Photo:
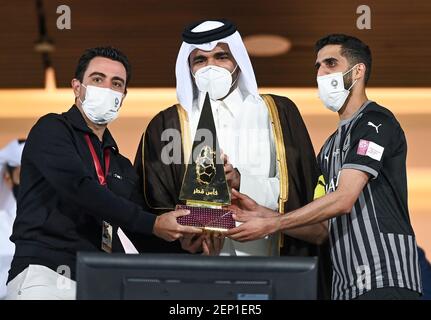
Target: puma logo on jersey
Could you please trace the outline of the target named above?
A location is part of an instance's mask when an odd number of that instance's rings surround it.
[[[373,123],[370,121],[369,120],[368,125],[374,127],[375,128],[377,133],[379,133],[379,129],[378,131],[379,128],[382,124],[377,125],[377,126]]]

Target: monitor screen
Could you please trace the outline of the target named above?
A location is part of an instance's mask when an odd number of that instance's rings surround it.
[[[245,300],[296,299],[317,299],[317,257],[243,257],[221,256],[216,257],[184,254],[142,254],[136,255],[93,253],[78,253],[77,262],[77,299],[142,299],[165,300]]]

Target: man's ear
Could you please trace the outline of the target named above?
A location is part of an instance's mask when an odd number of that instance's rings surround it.
[[[81,83],[78,79],[74,78],[71,82],[71,86],[74,92],[75,98],[76,99],[80,96],[81,84]]]
[[[365,79],[366,67],[364,63],[359,63],[356,67],[356,74],[354,78],[354,80],[356,80]]]

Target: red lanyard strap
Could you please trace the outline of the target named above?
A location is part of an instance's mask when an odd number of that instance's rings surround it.
[[[104,173],[100,162],[96,152],[88,134],[85,134],[85,139],[88,145],[90,152],[92,156],[99,182],[101,185],[105,186],[107,185],[106,178],[108,174],[110,163],[110,153],[109,148],[105,148],[104,151],[105,169],[105,173]]]

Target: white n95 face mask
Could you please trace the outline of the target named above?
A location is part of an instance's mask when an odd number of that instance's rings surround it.
[[[108,88],[103,88],[90,85],[86,86],[82,84],[83,87],[86,88],[85,100],[83,101],[80,100],[83,110],[85,114],[93,123],[98,124],[106,124],[115,120],[118,116],[119,111],[123,97],[123,93],[118,92]]]
[[[232,75],[238,67],[238,64],[232,72],[230,72],[224,68],[212,65],[201,68],[193,75],[195,78],[195,82],[198,90],[204,93],[208,92],[210,99],[215,100],[220,99],[224,97],[228,94],[230,89],[234,84],[237,79],[232,83]]]
[[[343,76],[350,72],[356,65],[344,73],[340,72],[333,73],[326,75],[317,77],[319,96],[325,107],[334,112],[337,112],[341,109],[349,95],[351,89],[357,81],[356,79],[352,84],[349,89],[345,89],[344,84]]]

